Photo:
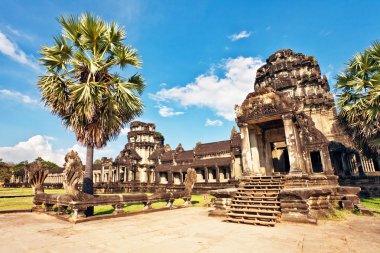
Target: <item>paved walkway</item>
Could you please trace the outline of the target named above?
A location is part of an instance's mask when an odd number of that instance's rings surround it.
[[[146,253],[153,252],[157,253],[184,252],[227,252],[231,253],[248,252],[279,252],[283,253],[290,252],[367,252],[379,252],[380,246],[380,218],[353,216],[344,221],[322,221],[317,225],[282,223],[272,227],[265,227],[226,223],[222,222],[217,218],[208,218],[206,208],[187,208],[183,209],[126,217],[82,223],[74,225],[43,214],[24,213],[0,215],[0,252],[63,252],[67,253],[82,252],[141,252]]]

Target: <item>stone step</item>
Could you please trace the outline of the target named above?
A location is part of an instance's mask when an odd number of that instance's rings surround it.
[[[271,200],[274,201],[278,199],[278,195],[272,196],[265,196],[259,195],[257,196],[235,196],[235,197],[231,199],[234,200],[245,200],[258,201],[262,200],[269,201]]]
[[[276,210],[280,209],[280,206],[270,205],[249,205],[235,204],[231,204],[231,207],[245,208],[249,208],[266,209],[278,209]]]
[[[274,226],[276,222],[274,221],[268,221],[254,220],[239,219],[233,218],[227,218],[223,221],[227,222],[240,223],[242,223],[254,225]]]
[[[232,208],[234,207],[230,208],[230,212],[234,214],[244,213],[245,214],[249,213],[253,215],[260,214],[258,215],[267,214],[273,214],[277,215],[281,213],[280,211],[272,210],[261,209],[251,208]]]
[[[253,218],[266,219],[275,221],[277,219],[277,215],[270,215],[254,214],[243,214],[231,212],[227,214],[230,218],[231,216],[234,217],[249,218]]]
[[[245,184],[243,189],[247,188],[252,189],[252,188],[257,189],[273,189],[273,188],[277,189],[281,189],[282,187],[282,185],[280,184],[264,184],[260,185],[254,184],[250,185],[252,184]]]
[[[236,193],[235,196],[236,198],[240,198],[244,199],[252,197],[273,197],[277,198],[279,191],[278,193],[276,192],[267,193],[269,192],[262,193],[264,192],[259,192],[257,193],[252,193],[248,194]]]
[[[256,204],[276,204],[280,205],[280,201],[276,201],[262,200],[237,200],[239,201],[232,199],[232,203],[236,202],[243,203]]]

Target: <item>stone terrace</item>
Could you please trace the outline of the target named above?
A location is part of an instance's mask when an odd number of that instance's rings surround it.
[[[318,226],[307,224],[279,223],[274,227],[248,226],[239,224],[222,222],[217,218],[208,218],[206,208],[189,208],[143,215],[103,220],[73,225],[44,214],[25,213],[0,215],[1,232],[0,237],[0,252],[82,252],[86,251],[97,252],[194,252],[302,252],[377,252],[380,247],[380,219],[375,217],[353,216],[344,221],[320,221]]]

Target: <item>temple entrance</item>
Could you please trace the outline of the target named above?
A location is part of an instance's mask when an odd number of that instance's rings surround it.
[[[289,173],[290,167],[288,151],[286,145],[285,141],[281,141],[283,142],[275,142],[271,143],[271,149],[273,168],[273,172],[276,173]]]
[[[314,152],[310,152],[310,156],[312,165],[313,172],[315,173],[319,173],[323,172],[323,168],[321,156],[320,151],[312,151]]]

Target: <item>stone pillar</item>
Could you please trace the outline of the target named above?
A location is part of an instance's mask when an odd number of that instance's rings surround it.
[[[258,138],[255,130],[248,131],[249,133],[249,138],[251,150],[252,164],[252,171],[254,175],[261,175],[260,170],[260,161],[258,145]]]
[[[219,183],[220,183],[220,170],[218,166],[216,166],[216,182]]]
[[[104,180],[104,167],[102,164],[101,171],[101,177],[100,182],[103,182]]]
[[[321,151],[322,158],[322,162],[324,169],[325,174],[329,175],[333,175],[334,173],[334,172],[331,161],[330,156],[329,150],[327,145],[323,147]]]
[[[123,175],[124,179],[123,177],[123,182],[126,182],[127,180],[127,168],[125,167],[123,167]]]
[[[289,156],[290,169],[289,174],[301,174],[302,172],[298,162],[297,148],[296,145],[296,137],[294,131],[294,124],[292,120],[291,114],[287,114],[282,116],[284,124],[284,127],[286,139],[287,148]]]
[[[208,182],[208,172],[209,174],[208,169],[206,166],[204,169],[204,174],[205,178],[204,179],[207,184]]]
[[[265,144],[264,142],[265,148],[265,161],[266,175],[268,176],[272,175],[273,171],[273,167],[272,154],[271,146],[270,142],[265,140]]]
[[[128,181],[132,181],[132,169],[128,169],[127,172],[128,170]]]
[[[241,124],[240,129],[242,141],[242,154],[243,170],[243,174],[248,174],[246,175],[253,174],[252,161],[251,149],[250,145],[249,134],[248,126],[246,123],[242,125]]]

